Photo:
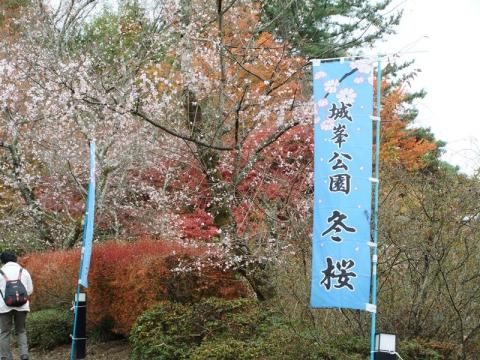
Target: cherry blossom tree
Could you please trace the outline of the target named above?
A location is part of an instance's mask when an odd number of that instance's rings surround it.
[[[2,135],[5,145],[17,134],[20,138],[16,146],[23,155],[25,175],[12,177],[29,185],[40,223],[48,223],[52,234],[43,241],[51,245],[49,237],[68,245],[74,244],[81,233],[81,200],[86,180],[85,162],[86,144],[95,137],[98,143],[99,182],[98,225],[118,236],[125,223],[142,221],[149,227],[159,225],[157,233],[168,232],[167,219],[178,219],[177,228],[191,229],[192,213],[207,240],[216,244],[215,249],[225,255],[224,266],[234,268],[246,278],[259,299],[267,299],[273,292],[267,269],[281,253],[288,252],[293,239],[286,226],[290,211],[294,211],[303,221],[308,222],[311,185],[312,113],[309,61],[296,41],[289,42],[280,32],[269,31],[271,9],[261,1],[241,0],[211,2],[200,0],[164,1],[146,11],[129,3],[117,13],[100,14],[92,9],[97,1],[61,2],[55,12],[39,1],[18,23],[21,29],[14,44],[4,40],[1,47],[10,55],[4,58],[0,83],[3,107],[10,115],[2,118],[9,131]],[[341,47],[334,25],[325,37],[329,47]],[[10,166],[10,174],[21,174]]]
[[[122,106],[107,104],[105,99],[114,87],[117,92],[108,99],[125,104],[131,103],[132,69],[122,73],[120,67],[111,66],[103,76],[98,76],[100,67],[108,68],[100,57],[94,57],[96,48],[90,53],[81,53],[81,47],[75,48],[71,38],[78,36],[72,24],[88,9],[86,2],[83,6],[60,10],[55,17],[46,12],[38,16],[32,15],[37,9],[27,10],[25,16],[16,20],[18,32],[2,42],[3,57],[0,68],[1,105],[3,110],[1,141],[3,161],[2,180],[5,187],[18,190],[38,237],[45,246],[73,246],[82,234],[82,214],[87,178],[86,168],[88,141],[97,139],[97,190],[98,234],[105,230],[108,234],[119,235],[123,222],[127,227],[136,223],[136,230],[153,235],[161,233],[167,237],[171,215],[159,216],[165,209],[164,189],[153,186],[143,170],[162,166],[162,146],[175,151],[169,140],[144,123],[123,115]],[[19,230],[11,235],[17,237],[29,226],[22,226],[27,213],[23,212],[4,221],[4,227]],[[113,84],[107,79],[116,79]]]

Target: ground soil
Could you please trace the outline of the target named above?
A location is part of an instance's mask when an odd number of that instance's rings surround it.
[[[87,342],[87,355],[86,360],[126,360],[130,359],[130,352],[127,340],[117,340],[103,343],[89,344]],[[48,352],[44,352],[33,349],[30,352],[30,360],[66,360],[70,359],[70,345],[66,345],[64,346],[58,347]]]

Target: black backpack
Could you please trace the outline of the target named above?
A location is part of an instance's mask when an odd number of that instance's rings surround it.
[[[0,292],[6,305],[10,307],[18,307],[26,304],[28,300],[28,296],[27,291],[25,287],[21,281],[21,277],[23,269],[24,268],[20,268],[18,279],[14,280],[10,280],[2,270],[0,270],[0,274],[4,277],[6,282],[5,293]]]

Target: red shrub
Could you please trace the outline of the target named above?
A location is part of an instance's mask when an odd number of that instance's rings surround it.
[[[33,310],[67,306],[71,304],[76,287],[78,277],[80,256],[79,250],[71,250],[67,251],[48,251],[41,254],[31,254],[22,258],[19,262],[31,273],[34,287],[34,292],[31,298],[31,305]]]
[[[120,243],[113,241],[94,246],[92,256],[87,294],[88,298],[88,321],[91,326],[97,324],[106,318],[113,319],[114,331],[127,335],[139,314],[157,302],[164,300],[183,301],[195,301],[203,297],[212,296],[231,298],[246,296],[246,290],[232,273],[222,271],[212,265],[204,265],[201,271],[173,271],[181,265],[193,268],[200,257],[206,253],[204,249],[183,246],[169,242],[144,240],[134,243]],[[79,250],[72,250],[32,254],[22,259],[22,263],[32,274],[35,290],[31,300],[33,309],[63,306],[71,303],[78,279],[79,257]]]

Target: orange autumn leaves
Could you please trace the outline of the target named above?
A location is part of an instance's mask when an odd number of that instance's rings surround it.
[[[421,170],[428,166],[426,156],[437,149],[437,144],[428,139],[417,136],[414,128],[410,129],[407,122],[401,118],[400,114],[403,106],[405,107],[406,93],[400,86],[385,93],[388,83],[384,82],[382,85],[383,98],[382,96],[381,123],[381,161],[393,164],[401,165],[406,169],[410,171]]]
[[[203,116],[216,117],[221,118],[223,139],[229,145],[234,139],[234,129],[246,135],[251,131],[257,129],[271,130],[280,117],[284,123],[294,118],[293,110],[298,102],[307,100],[300,82],[307,60],[300,56],[293,55],[289,44],[283,41],[277,41],[272,34],[260,30],[259,12],[255,4],[244,5],[238,4],[224,13],[222,25],[218,23],[218,17],[211,4],[205,6],[203,15],[212,21],[193,25],[188,35],[184,35],[179,27],[180,41],[185,41],[184,47],[178,45],[169,49],[162,61],[149,67],[146,72],[156,85],[158,97],[181,95],[187,85],[193,90],[202,110]],[[196,16],[192,16],[191,23],[195,23]],[[238,128],[232,126],[237,121]],[[184,39],[189,35],[189,41]]]

